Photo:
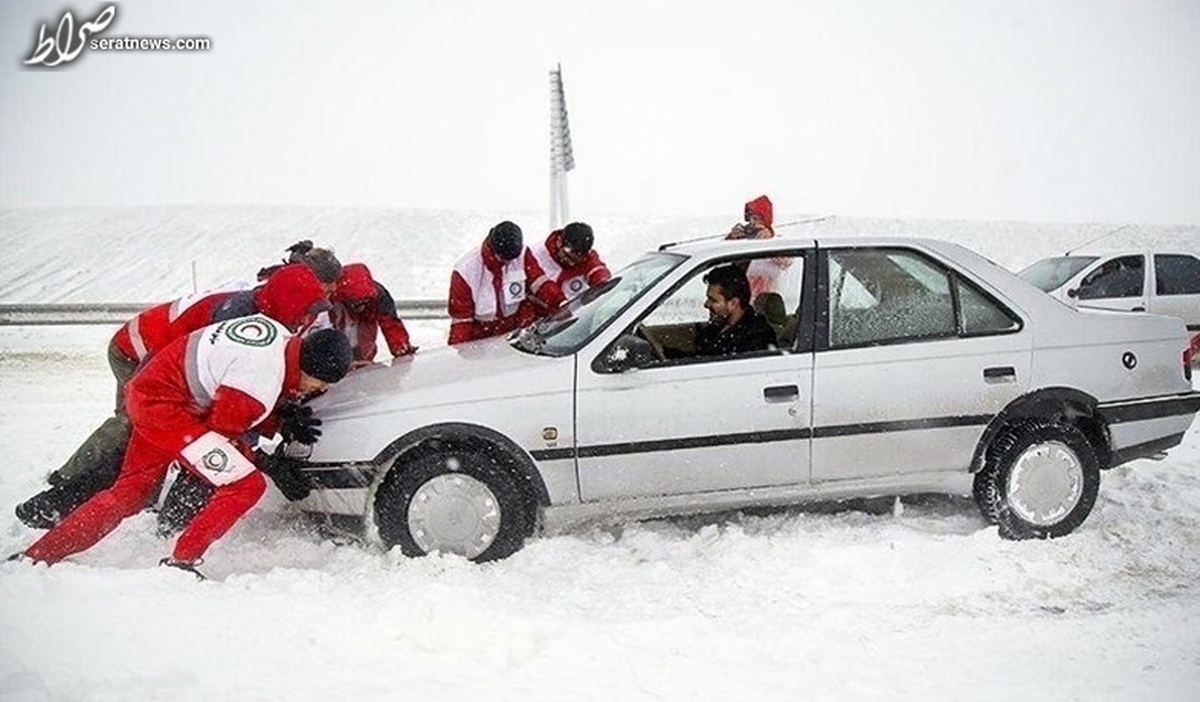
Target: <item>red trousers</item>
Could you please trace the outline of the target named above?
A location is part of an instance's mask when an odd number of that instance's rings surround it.
[[[177,459],[182,448],[209,430],[202,420],[184,408],[165,402],[153,402],[139,407],[136,403],[128,403],[133,431],[118,478],[111,487],[97,494],[73,512],[24,552],[32,560],[53,564],[71,555],[88,549],[117,527],[121,521],[141,510],[161,483],[171,462]],[[236,482],[217,487],[212,497],[180,535],[173,550],[173,559],[184,561],[195,561],[260,499],[267,486],[262,473],[254,472]]]

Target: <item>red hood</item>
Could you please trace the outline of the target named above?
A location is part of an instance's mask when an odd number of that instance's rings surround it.
[[[770,200],[766,195],[762,195],[745,204],[745,209],[756,214],[761,217],[763,221],[768,228],[773,228],[773,206]]]
[[[303,264],[289,264],[271,274],[266,283],[255,291],[255,297],[259,311],[293,330],[297,330],[318,313],[329,308],[330,304],[326,296],[324,288],[312,270]]]
[[[344,266],[342,275],[338,278],[334,299],[340,302],[349,302],[372,299],[376,296],[375,282],[367,266],[361,263],[352,263]]]

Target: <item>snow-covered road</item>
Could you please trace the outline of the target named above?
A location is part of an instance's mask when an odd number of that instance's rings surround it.
[[[149,514],[130,519],[100,545],[54,568],[0,563],[0,699],[8,700],[421,698],[442,699],[1054,699],[1195,700],[1200,687],[1200,433],[1195,427],[1165,461],[1137,461],[1105,475],[1096,509],[1077,534],[1051,542],[1002,542],[965,497],[920,499],[653,522],[538,539],[507,561],[480,566],[451,557],[416,559],[333,543],[308,532],[275,492],[208,553],[207,583],[153,566],[169,546],[155,537]],[[104,328],[0,329],[0,548],[11,553],[35,538],[11,513],[109,410],[112,383],[101,353],[109,330]],[[419,343],[434,343],[441,330],[432,324],[414,330]]]

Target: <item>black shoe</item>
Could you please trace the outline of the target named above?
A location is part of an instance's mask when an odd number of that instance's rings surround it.
[[[41,493],[17,505],[14,511],[17,518],[28,527],[35,529],[49,529],[57,525],[61,518],[59,511],[53,506],[45,493]]]
[[[159,536],[166,538],[182,531],[208,502],[216,490],[214,486],[187,470],[181,470],[168,490],[158,514],[156,531]]]
[[[181,561],[170,558],[163,558],[158,565],[169,567],[188,572],[195,576],[199,581],[203,581],[207,578],[200,572],[196,568],[203,560],[191,561]]]
[[[27,557],[23,551],[19,551],[8,556],[5,560],[5,562],[32,562],[32,560]]]

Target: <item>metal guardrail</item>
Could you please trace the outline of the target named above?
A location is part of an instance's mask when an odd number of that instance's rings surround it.
[[[0,304],[0,326],[88,325],[121,324],[156,303],[74,303],[70,304]],[[447,304],[445,300],[397,300],[396,305],[401,319],[423,320],[436,319],[448,319]]]

